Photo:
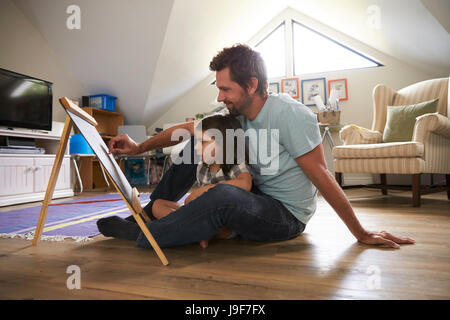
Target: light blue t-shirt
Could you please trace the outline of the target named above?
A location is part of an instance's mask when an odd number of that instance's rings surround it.
[[[252,170],[253,182],[262,192],[282,202],[294,215],[298,219],[305,225],[316,211],[317,189],[309,179],[294,159],[309,152],[321,143],[321,136],[316,115],[307,107],[285,94],[273,94],[268,96],[267,100],[256,118],[252,121],[242,116],[238,117],[249,139],[250,161],[250,166]]]

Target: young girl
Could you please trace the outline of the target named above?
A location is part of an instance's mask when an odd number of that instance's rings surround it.
[[[240,123],[234,116],[228,115],[215,115],[201,120],[201,131],[198,124],[194,130],[196,143],[194,147],[195,151],[199,156],[201,160],[198,165],[197,170],[197,182],[199,187],[192,192],[186,199],[184,203],[185,205],[219,183],[234,185],[248,191],[252,189],[252,178],[248,164],[244,161],[239,161],[238,152],[238,142],[236,137],[234,137],[234,150],[228,150],[234,152],[232,164],[227,163],[227,150],[227,129],[235,130],[242,129]],[[171,201],[160,199],[156,199],[152,207],[152,212],[156,219],[161,219],[179,208],[181,204]],[[237,235],[231,230],[223,226],[220,233],[214,237],[224,239],[229,239]],[[209,129],[216,129],[213,131],[221,133],[223,139],[216,139]],[[205,249],[208,245],[208,240],[204,240],[199,243]],[[245,155],[244,160],[248,160],[248,151],[244,145]],[[215,159],[216,154],[219,159]]]

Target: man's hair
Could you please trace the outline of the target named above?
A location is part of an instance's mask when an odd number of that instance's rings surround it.
[[[247,45],[243,44],[237,44],[231,47],[225,48],[214,57],[210,63],[209,67],[211,71],[220,71],[228,67],[230,71],[231,80],[236,82],[245,90],[247,90],[251,78],[254,77],[258,79],[258,86],[256,91],[260,96],[265,97],[267,94],[268,83],[266,67],[264,61],[259,52],[255,51]]]

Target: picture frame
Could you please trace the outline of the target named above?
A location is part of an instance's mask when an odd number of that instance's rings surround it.
[[[286,78],[281,80],[281,92],[289,94],[293,99],[295,99],[299,98],[299,79],[297,78]]]
[[[339,79],[329,80],[328,83],[328,91],[330,94],[331,90],[335,89],[338,94],[339,101],[349,100],[348,99],[348,93],[347,80],[348,79],[344,78],[343,79]]]
[[[326,79],[324,77],[322,78],[306,79],[301,81],[302,96],[301,99],[303,104],[311,107],[316,106],[315,102],[312,98],[316,95],[320,95],[324,104],[326,105],[327,101],[326,83]]]
[[[268,91],[274,93],[280,93],[280,87],[278,82],[272,82],[270,83],[269,84]]]

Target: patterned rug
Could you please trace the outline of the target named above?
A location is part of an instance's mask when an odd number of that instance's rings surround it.
[[[132,214],[118,193],[110,193],[89,197],[74,200],[54,202],[49,208],[45,226],[43,231],[42,240],[56,241],[61,241],[67,238],[71,238],[76,241],[88,241],[99,233],[96,223],[97,219],[115,215],[124,218]],[[33,239],[36,226],[40,213],[41,205],[22,209],[0,212],[0,237],[7,238],[12,238],[17,237],[29,240]],[[139,195],[143,208],[149,201],[150,193],[143,193]],[[184,199],[189,195],[185,195],[179,202],[184,204]]]

